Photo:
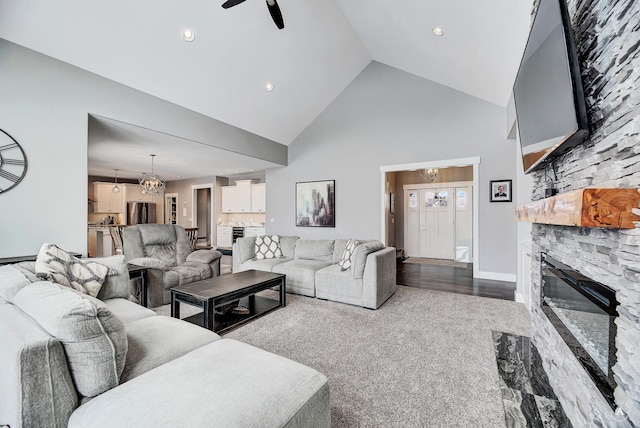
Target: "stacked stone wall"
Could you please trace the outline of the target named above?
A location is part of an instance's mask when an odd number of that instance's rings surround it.
[[[581,68],[590,126],[590,138],[583,144],[575,147],[554,162],[553,167],[533,173],[534,189],[532,197],[536,200],[544,198],[544,189],[553,182],[560,193],[587,187],[621,187],[640,188],[640,0],[567,0]],[[574,426],[640,426],[640,229],[614,230],[543,225],[535,224],[532,233],[532,300],[539,303],[541,292],[540,253],[544,252],[590,277],[615,289],[620,304],[616,338],[617,362],[613,369],[618,386],[615,391],[616,404],[626,415],[616,414],[602,397],[585,371],[562,340],[537,304],[533,307],[534,342],[540,351],[553,386]]]

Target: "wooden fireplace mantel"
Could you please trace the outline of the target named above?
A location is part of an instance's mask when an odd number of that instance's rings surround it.
[[[640,222],[640,216],[633,213],[632,209],[638,210],[640,202],[640,194],[637,188],[587,188],[561,194],[540,200],[517,206],[516,211],[516,217],[518,221],[546,224],[587,227],[620,228],[635,228],[634,222]]]

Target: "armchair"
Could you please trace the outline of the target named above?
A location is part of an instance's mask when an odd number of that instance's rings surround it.
[[[148,278],[149,302],[150,308],[170,303],[171,299],[171,288],[188,283],[219,276],[221,252],[213,250],[200,250],[192,251],[191,243],[187,234],[181,226],[165,224],[141,224],[133,226],[129,226],[123,229],[123,244],[125,260],[130,263],[148,268]]]

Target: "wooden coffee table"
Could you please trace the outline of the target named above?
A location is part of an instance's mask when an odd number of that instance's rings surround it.
[[[220,334],[224,333],[278,308],[286,306],[286,275],[253,270],[236,273],[228,274],[176,287],[171,290],[171,317],[180,318],[180,304],[185,303],[203,308],[203,312],[184,319],[197,324]],[[234,314],[230,312],[223,315],[216,315],[214,309],[236,301],[250,309],[249,314]],[[278,300],[256,295],[256,293],[278,286],[279,296]]]

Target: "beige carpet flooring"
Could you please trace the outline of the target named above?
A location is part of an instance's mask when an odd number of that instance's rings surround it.
[[[505,427],[504,413],[491,330],[530,336],[531,331],[529,314],[523,305],[509,301],[485,298],[400,286],[400,290],[376,311],[349,305],[289,294],[287,305],[225,335],[286,357],[312,367],[325,374],[330,379],[332,427]],[[156,309],[161,313],[169,312],[166,306]]]

